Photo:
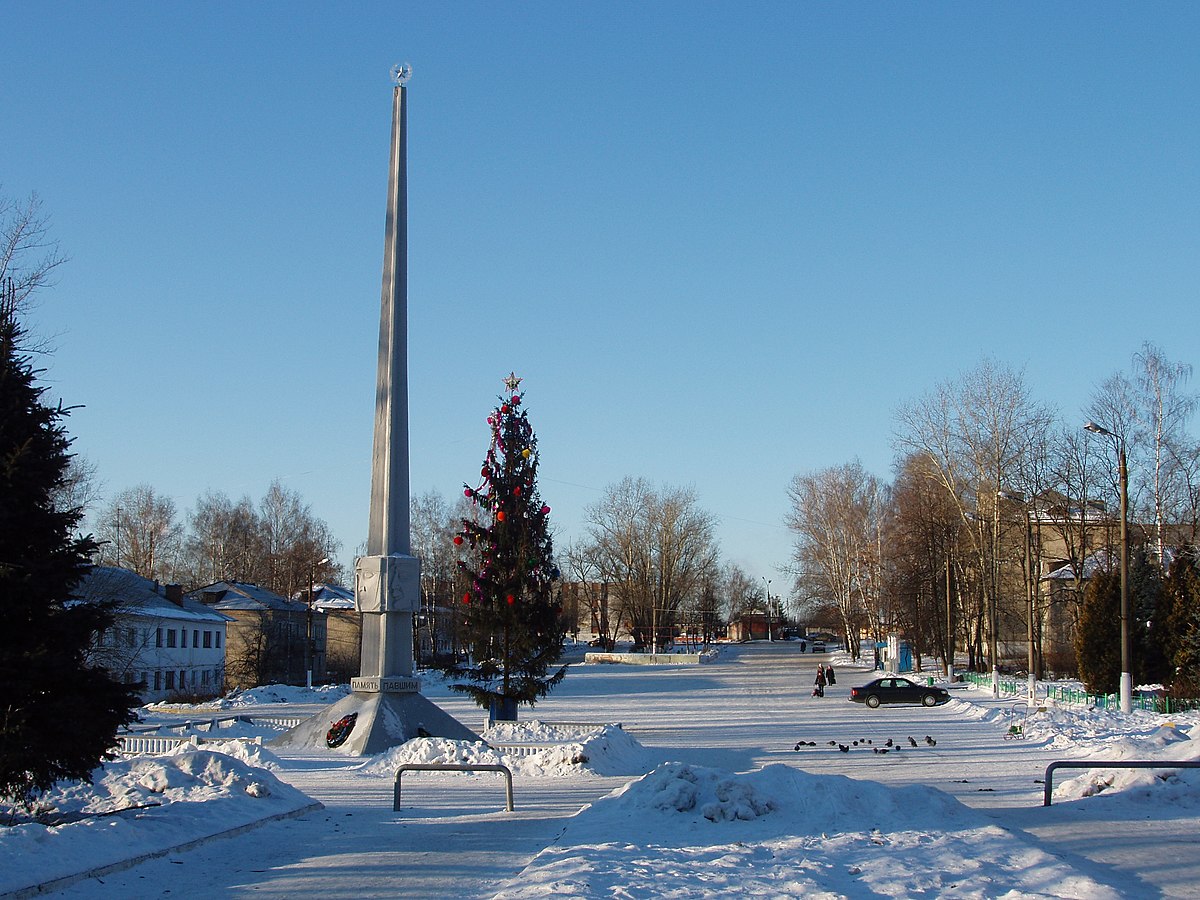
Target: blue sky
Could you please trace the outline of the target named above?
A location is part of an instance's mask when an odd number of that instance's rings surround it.
[[[792,543],[783,524],[791,476],[859,458],[876,475],[891,476],[894,409],[990,356],[1024,372],[1035,396],[1075,420],[1095,387],[1150,339],[1173,361],[1196,362],[1200,257],[1200,13],[1192,4],[414,3],[8,3],[0,68],[0,182],[9,197],[39,193],[69,263],[34,315],[58,349],[46,362],[52,394],[72,406],[76,449],[96,464],[108,494],[146,482],[187,510],[207,488],[257,499],[278,476],[338,532],[347,563],[366,536],[392,64],[410,61],[409,307],[412,489],[454,496],[477,475],[489,436],[485,419],[510,369],[520,375],[541,451],[541,494],[555,510],[560,545],[580,532],[585,509],[626,474],[692,488],[718,520],[723,556],[781,588]]]

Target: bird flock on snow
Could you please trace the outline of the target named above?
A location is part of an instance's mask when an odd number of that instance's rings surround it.
[[[889,737],[882,745],[876,746],[871,739],[854,740],[847,744],[843,744],[835,740],[828,741],[827,746],[836,746],[840,752],[847,753],[854,747],[870,748],[875,754],[886,754],[892,751],[900,752],[902,745]],[[800,741],[793,747],[794,751],[799,751],[805,747],[816,747],[817,743],[813,741]],[[927,734],[924,738],[924,743],[929,747],[936,747],[937,741]],[[907,742],[913,750],[919,748],[919,742],[911,736],[907,736]]]

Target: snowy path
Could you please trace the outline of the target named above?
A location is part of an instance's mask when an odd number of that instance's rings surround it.
[[[898,707],[870,710],[844,700],[850,686],[867,681],[867,673],[840,668],[837,685],[823,700],[808,697],[815,665],[828,657],[799,654],[795,644],[757,644],[733,648],[713,666],[662,668],[651,674],[637,667],[580,666],[528,717],[549,721],[618,721],[659,759],[743,771],[782,762],[816,774],[840,774],[894,785],[919,784],[939,788],[993,817],[997,824],[1125,896],[1193,896],[1200,881],[1200,847],[1179,837],[1190,832],[1187,823],[1078,820],[1070,805],[1041,808],[1041,778],[1046,765],[1064,753],[1032,742],[1004,741],[996,722],[982,721],[984,707],[968,702],[989,700],[971,691],[955,692],[967,701],[940,708]],[[345,757],[290,758],[281,777],[326,805],[326,810],[158,860],[61,892],[64,897],[122,896],[131,898],[193,895],[201,885],[206,896],[326,897],[490,897],[544,848],[553,844],[576,811],[630,780],[626,777],[571,776],[516,779],[516,812],[503,812],[503,788],[498,776],[418,775],[404,783],[405,810],[392,813],[390,782],[347,773]],[[469,726],[478,726],[481,712],[462,699],[431,687],[427,692]],[[884,756],[873,752],[889,739],[904,746]],[[815,741],[818,746],[792,749],[799,740]],[[827,743],[832,740],[852,748],[845,754]]]

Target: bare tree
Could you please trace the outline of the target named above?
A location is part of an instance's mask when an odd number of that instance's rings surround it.
[[[49,239],[48,218],[42,213],[40,198],[32,193],[26,201],[16,201],[5,195],[0,184],[0,284],[3,288],[7,303],[11,303],[14,312],[29,304],[33,295],[41,288],[51,286],[54,271],[67,260],[59,252],[58,242]]]
[[[594,546],[585,539],[571,542],[558,554],[565,568],[565,579],[581,608],[587,610],[591,632],[597,636],[605,649],[611,650],[615,644],[620,624],[619,616],[609,614],[609,585],[604,579],[596,559],[598,555]]]
[[[1147,342],[1134,357],[1137,385],[1142,407],[1141,428],[1150,458],[1155,537],[1155,555],[1160,566],[1165,567],[1168,519],[1174,523],[1181,518],[1188,499],[1182,468],[1191,443],[1186,436],[1185,428],[1197,404],[1197,395],[1183,391],[1191,376],[1192,367],[1186,364],[1169,362],[1156,345]]]
[[[458,574],[457,555],[453,539],[459,528],[459,520],[443,496],[434,490],[410,499],[410,524],[412,554],[421,560],[421,583],[422,607],[416,633],[418,653],[437,657],[452,652],[451,639],[453,631],[451,621]]]
[[[73,454],[62,482],[56,490],[54,501],[57,508],[68,511],[72,510],[77,511],[86,516],[100,500],[100,490],[96,465],[80,455]]]
[[[979,367],[957,379],[940,383],[930,394],[898,410],[897,449],[927,458],[927,471],[955,505],[964,526],[961,534],[966,538],[975,557],[975,582],[980,590],[978,607],[973,611],[977,639],[985,630],[996,645],[996,623],[990,620],[999,615],[1000,492],[1010,488],[1022,489],[1021,476],[1032,468],[1026,458],[1040,446],[1036,438],[1048,430],[1055,419],[1049,410],[1031,399],[1023,375],[987,359]],[[999,665],[993,652],[992,666]]]
[[[644,479],[627,478],[607,489],[603,498],[586,512],[591,550],[596,571],[618,601],[618,612],[638,646],[661,647],[676,625],[680,606],[702,589],[706,578],[712,575],[718,560],[711,515],[700,509],[693,490],[667,487],[658,492]]]
[[[224,493],[209,491],[199,498],[189,517],[189,529],[185,539],[180,570],[181,580],[191,588],[224,580],[257,583],[262,573],[263,552],[256,513],[251,500],[246,496],[235,504]]]
[[[101,563],[130,569],[145,578],[164,582],[173,581],[183,529],[176,517],[176,507],[172,498],[156,493],[151,486],[143,484],[122,491],[108,504],[97,529],[101,543]]]
[[[895,599],[894,617],[913,639],[919,653],[936,653],[948,667],[953,663],[955,623],[967,620],[958,607],[959,597],[952,586],[962,583],[958,533],[962,526],[959,512],[945,491],[926,469],[930,464],[927,457],[911,454],[900,461],[893,495],[893,514],[888,518],[886,546],[887,595]],[[875,641],[882,640],[882,634],[875,634]]]
[[[797,587],[799,595],[830,600],[838,610],[845,646],[857,657],[859,626],[866,614],[866,599],[874,601],[881,595],[880,572],[882,485],[876,477],[866,472],[859,461],[793,477],[788,491],[791,504],[786,523],[795,536],[794,558],[797,568]],[[871,614],[879,618],[877,608]]]
[[[726,600],[725,615],[730,622],[748,614],[767,612],[759,582],[743,569],[735,563],[727,563],[721,570],[722,589]]]

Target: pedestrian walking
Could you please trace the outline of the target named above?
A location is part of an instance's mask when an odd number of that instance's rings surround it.
[[[824,689],[827,682],[823,665],[819,665],[814,683],[813,697],[824,697]]]
[[[836,684],[836,677],[832,665],[827,665],[825,671],[826,681],[829,686],[832,686]]]

